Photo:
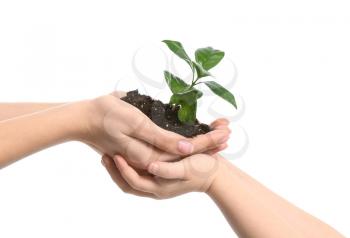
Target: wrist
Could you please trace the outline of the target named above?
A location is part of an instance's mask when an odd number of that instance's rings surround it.
[[[88,99],[90,100],[81,101],[76,103],[79,109],[77,110],[79,113],[78,117],[78,121],[80,121],[79,125],[79,129],[76,135],[76,139],[79,141],[86,143],[90,143],[93,139],[92,139],[100,129],[102,122],[102,113],[96,102],[97,99]]]
[[[105,133],[104,122],[105,118],[108,113],[115,110],[118,104],[114,101],[119,99],[112,95],[107,95],[86,101],[84,117],[86,122],[82,140],[87,143],[90,144],[102,137],[105,136],[104,131]]]
[[[66,122],[68,129],[67,140],[84,141],[89,136],[90,132],[90,122],[89,124],[90,117],[90,113],[92,105],[90,100],[85,100],[83,101],[75,102],[67,104],[65,104],[61,106],[67,116],[66,118]]]
[[[219,191],[224,189],[225,181],[227,181],[229,172],[228,169],[227,165],[227,161],[224,161],[225,159],[221,157],[216,158],[219,162],[219,167],[215,177],[214,178],[211,184],[206,191],[206,194],[211,197],[215,197],[216,195],[216,194],[220,193],[221,192]]]

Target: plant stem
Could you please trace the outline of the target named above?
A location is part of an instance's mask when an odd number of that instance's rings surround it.
[[[195,75],[193,70],[192,73],[192,77],[191,86],[194,82]]]
[[[196,80],[192,82],[191,87],[192,87],[198,84],[197,82],[199,79],[198,77]]]

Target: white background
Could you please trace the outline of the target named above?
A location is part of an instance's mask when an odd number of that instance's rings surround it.
[[[350,145],[350,93],[350,43],[350,8],[347,1],[298,0],[290,1],[128,1],[36,1],[0,0],[0,101],[70,101],[94,97],[112,91],[118,81],[126,82],[133,77],[131,60],[138,48],[144,49],[143,60],[136,64],[152,78],[161,82],[165,63],[159,55],[160,40],[173,39],[182,41],[188,49],[210,45],[226,51],[226,55],[237,65],[239,77],[233,91],[244,98],[246,109],[243,117],[232,126],[239,125],[248,132],[250,143],[246,154],[233,162],[273,190],[307,211],[332,225],[346,235],[350,235],[349,175]],[[112,182],[100,164],[100,158],[86,146],[76,143],[70,143],[43,151],[0,171],[0,236],[5,238],[20,237],[182,237],[232,237],[233,233],[213,203],[204,194],[191,194],[165,201],[156,201],[124,195]],[[212,119],[203,110],[200,117],[206,122]],[[234,130],[231,140],[236,140]],[[156,53],[152,55],[152,46]]]

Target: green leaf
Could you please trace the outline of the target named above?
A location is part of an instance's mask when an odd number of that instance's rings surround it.
[[[213,81],[206,81],[208,82],[204,82],[214,93],[230,103],[231,104],[237,109],[237,106],[236,101],[234,95],[222,86],[219,84]]]
[[[163,40],[162,42],[166,44],[170,50],[174,53],[179,57],[187,62],[190,66],[193,71],[193,69],[192,60],[190,58],[185,51],[185,50],[181,43],[177,41],[167,40]]]
[[[178,77],[167,71],[164,71],[164,76],[168,85],[170,89],[174,94],[183,92],[190,88],[190,85],[189,85],[181,79]]]
[[[196,101],[201,97],[202,97],[203,93],[200,91],[194,88],[191,89],[191,90],[181,93],[177,93],[172,95],[169,103],[181,105],[183,103],[190,104]]]
[[[191,62],[194,64],[194,68],[195,68],[197,73],[197,77],[198,79],[204,77],[211,76],[211,74],[206,70],[202,67],[202,65],[196,62]]]
[[[218,64],[223,58],[225,54],[223,51],[218,50],[214,49],[211,47],[207,47],[205,48],[201,48],[196,50],[195,55],[196,62],[200,63],[206,71],[212,68]]]

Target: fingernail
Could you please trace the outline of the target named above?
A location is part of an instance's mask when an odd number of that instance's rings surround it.
[[[155,174],[159,169],[159,165],[155,163],[152,163],[149,167],[149,172],[153,174]]]
[[[106,166],[106,165],[103,159],[102,158],[101,163],[105,168]]]
[[[178,142],[178,147],[179,151],[185,154],[190,154],[192,153],[194,149],[192,144],[189,142],[185,140],[182,140]]]

